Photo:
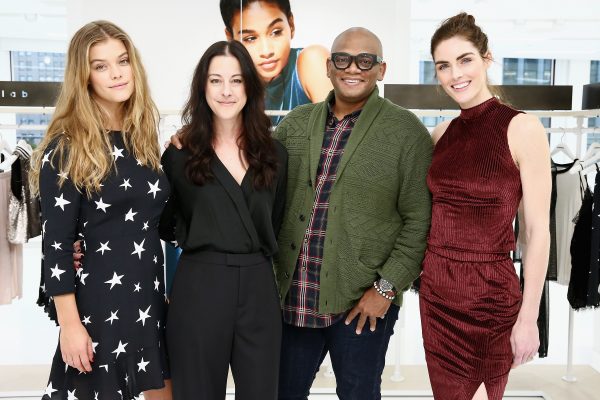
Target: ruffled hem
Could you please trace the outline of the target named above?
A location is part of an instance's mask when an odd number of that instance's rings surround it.
[[[142,392],[164,387],[164,379],[171,379],[164,346],[141,348],[127,356],[122,355],[115,361],[104,364],[98,358],[92,365],[92,373],[82,374],[75,369],[70,367],[66,369],[59,350],[55,353],[48,384],[41,400],[66,400],[74,397],[80,400],[137,400]]]

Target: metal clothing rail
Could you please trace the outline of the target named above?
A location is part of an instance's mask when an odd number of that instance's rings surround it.
[[[580,117],[587,118],[600,117],[600,109],[593,109],[589,110],[563,111],[547,111],[525,110],[528,113],[540,117]],[[40,114],[52,114],[56,108],[52,107],[6,107],[0,106],[0,113],[17,113]],[[446,110],[440,109],[424,110],[421,109],[417,110],[410,110],[416,115],[420,117],[453,117],[459,114],[460,110]],[[176,115],[180,115],[181,110],[173,109],[158,110],[161,116]],[[280,116],[284,116],[290,111],[286,110],[267,110],[267,115]]]

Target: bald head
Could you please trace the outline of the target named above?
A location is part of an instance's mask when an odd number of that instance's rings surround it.
[[[331,52],[338,52],[350,47],[359,47],[363,49],[363,51],[379,55],[381,57],[383,57],[382,45],[380,39],[372,32],[365,28],[359,27],[352,27],[339,34],[334,40],[332,45]]]

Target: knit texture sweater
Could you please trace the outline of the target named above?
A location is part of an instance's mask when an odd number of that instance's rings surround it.
[[[431,216],[431,198],[426,183],[426,174],[431,161],[432,141],[429,133],[414,114],[380,97],[376,87],[364,107],[351,133],[337,172],[337,178],[331,192],[320,280],[319,313],[340,313],[352,308],[374,281],[382,277],[392,283],[399,293],[394,302],[400,306],[402,302],[402,293],[420,273]],[[315,198],[315,181],[328,112],[327,105],[333,97],[332,91],[324,102],[299,106],[289,113],[277,127],[275,135],[288,150],[288,183],[285,215],[278,240],[279,252],[275,258],[275,272],[281,300],[287,295]]]

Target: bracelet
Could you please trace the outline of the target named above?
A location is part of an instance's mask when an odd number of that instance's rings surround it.
[[[376,290],[380,295],[389,300],[394,300],[396,296],[397,295],[393,295],[391,296],[384,292],[378,285],[376,280],[374,283],[373,281],[373,285]]]

